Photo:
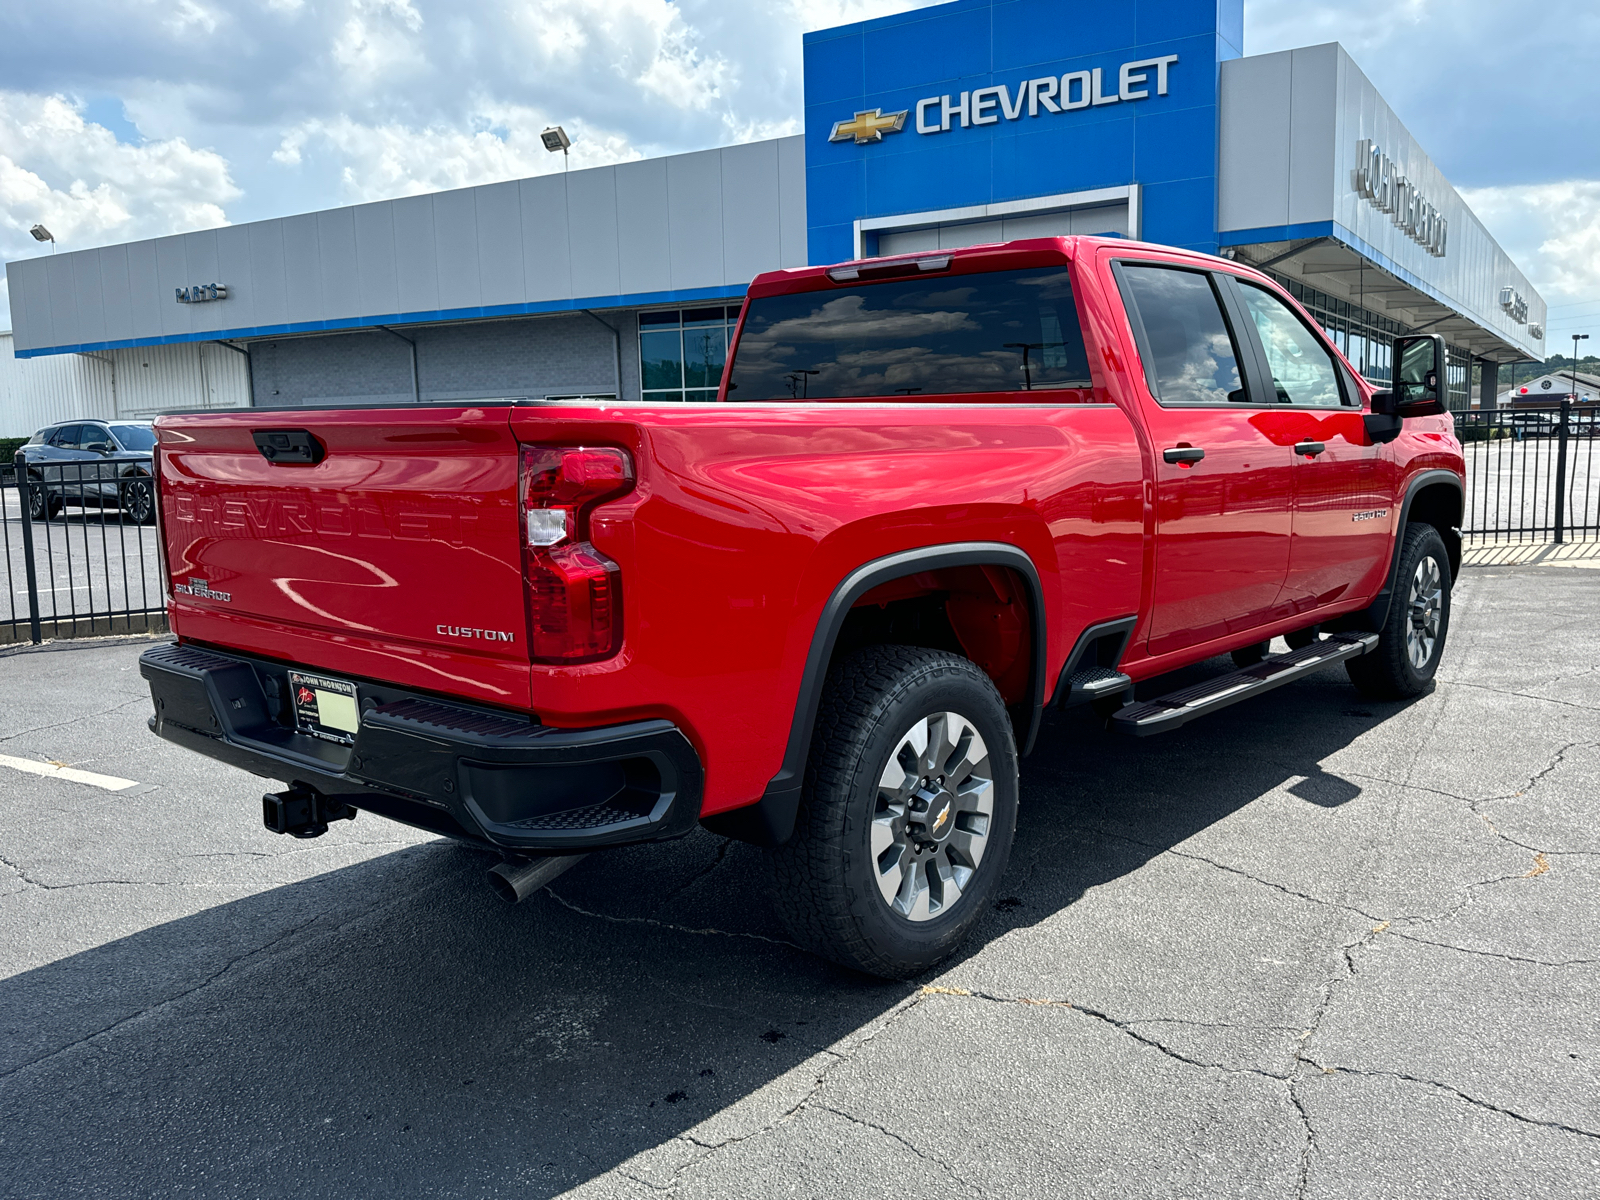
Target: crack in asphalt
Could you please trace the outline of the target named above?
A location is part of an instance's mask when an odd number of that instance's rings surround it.
[[[698,928],[686,926],[647,917],[610,915],[586,909],[567,899],[547,886],[544,890],[550,897],[566,908],[581,915],[617,924],[645,925],[687,934],[748,939],[786,947],[804,952],[804,948],[790,941],[761,934],[722,930],[711,927]]]
[[[28,734],[46,731],[113,714],[123,709],[142,702],[149,703],[149,695],[143,694],[122,703],[101,711],[77,716],[60,721],[29,728],[10,734],[0,735],[0,742],[7,742]]]
[[[185,881],[145,880],[129,880],[115,879],[82,881],[71,883],[48,883],[30,876],[22,865],[0,855],[0,865],[10,870],[26,885],[48,891],[69,890],[80,888],[108,886],[176,887],[214,888],[224,886],[220,884]]]
[[[833,1114],[853,1123],[879,1132],[909,1150],[920,1159],[938,1166],[957,1182],[980,1195],[988,1194],[982,1187],[962,1176],[953,1166],[942,1159],[921,1149],[904,1136],[884,1126],[824,1104],[818,1103],[813,1107]]]
[[[0,1081],[4,1081],[114,1032],[123,1026],[175,1004],[209,987],[240,964],[254,957],[268,953],[281,942],[296,935],[322,919],[321,914],[288,930],[264,944],[230,959],[221,967],[194,985],[138,1011],[118,1019],[105,1026],[0,1074]]]
[[[1289,1099],[1298,1114],[1305,1137],[1299,1167],[1295,1195],[1297,1200],[1301,1200],[1305,1197],[1309,1181],[1311,1163],[1317,1151],[1315,1129],[1296,1086],[1297,1080],[1291,1076],[1286,1082]]]
[[[1444,687],[1457,687],[1490,692],[1494,694],[1527,699],[1540,702],[1575,708],[1581,711],[1595,712],[1600,710],[1594,706],[1580,704],[1569,701],[1493,687],[1486,685],[1469,683],[1458,681],[1440,681]]]
[[[1254,1067],[1242,1067],[1194,1058],[1174,1049],[1158,1039],[1139,1032],[1133,1025],[1150,1023],[1119,1018],[1100,1010],[1070,1000],[1007,996],[977,990],[931,985],[922,989],[918,997],[943,996],[973,999],[996,1004],[1012,1004],[1031,1007],[1054,1007],[1072,1011],[1114,1028],[1138,1043],[1186,1065],[1234,1074],[1250,1074],[1286,1083],[1289,1076]],[[1220,1024],[1219,1028],[1244,1028]]]
[[[254,959],[269,956],[281,943],[294,938],[319,923],[328,924],[327,936],[332,936],[379,911],[414,899],[426,891],[443,885],[435,883],[390,899],[378,901],[355,913],[338,920],[331,920],[326,913],[321,913],[292,927],[266,942],[229,959],[219,968],[192,985],[65,1044],[0,1073],[0,1083],[49,1062],[77,1048],[90,1045],[130,1023],[165,1010],[212,986],[236,968]]]
[[[1429,1087],[1461,1100],[1469,1105],[1499,1114],[1525,1124],[1553,1129],[1588,1139],[1600,1141],[1600,1132],[1585,1129],[1558,1121],[1530,1116],[1469,1094],[1449,1084],[1401,1072],[1338,1066],[1324,1066],[1307,1059],[1308,1063],[1324,1073],[1373,1078],[1389,1078]]]
[[[688,1172],[708,1162],[724,1150],[762,1136],[791,1121],[812,1104],[833,1071],[853,1060],[862,1049],[897,1024],[922,1001],[924,993],[919,992],[901,1001],[878,1019],[873,1028],[850,1042],[847,1047],[848,1053],[842,1053],[830,1047],[820,1051],[835,1060],[818,1071],[811,1086],[800,1100],[757,1128],[746,1133],[732,1135],[717,1142],[702,1141],[690,1133],[680,1133],[676,1139],[709,1152],[675,1168],[667,1185],[648,1185],[673,1195]]]
[[[1558,969],[1568,967],[1600,964],[1600,958],[1557,960],[1549,960],[1475,948],[1419,937],[1397,930],[1389,930],[1393,935],[1403,940],[1444,949],[1460,953],[1501,959],[1507,961]]]
[[[656,905],[657,910],[686,891],[720,867],[726,858],[733,844],[733,838],[724,838],[711,863],[696,872],[689,878],[662,898]]]
[[[1309,894],[1254,874],[1239,867],[1192,852],[1148,842],[1130,836],[1084,826],[1077,826],[1078,831],[1130,844],[1207,865],[1292,897],[1317,905],[1351,913],[1367,920],[1380,921],[1386,919],[1354,906]]]

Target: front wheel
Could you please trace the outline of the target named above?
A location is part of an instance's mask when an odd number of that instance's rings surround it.
[[[142,525],[154,523],[156,507],[153,485],[149,478],[139,477],[122,484],[120,500],[122,508],[135,523]]]
[[[49,492],[39,479],[30,479],[29,498],[29,518],[34,521],[42,521],[53,518],[61,512],[64,506],[62,498]]]
[[[1350,680],[1362,693],[1376,699],[1405,699],[1421,694],[1435,676],[1449,629],[1451,585],[1449,559],[1443,540],[1435,527],[1419,524],[1406,527],[1399,550],[1400,562],[1396,577],[1397,587],[1377,647],[1366,655],[1345,662]]]
[[[1017,755],[1006,707],[991,681],[972,662],[951,653],[901,646],[864,649],[835,667],[827,682],[812,745],[795,835],[769,855],[778,909],[795,939],[830,960],[885,978],[906,978],[928,970],[954,951],[994,899],[1008,860],[1018,805]]]

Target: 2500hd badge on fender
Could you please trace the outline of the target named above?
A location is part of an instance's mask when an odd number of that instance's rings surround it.
[[[1120,733],[1153,735],[1339,662],[1365,693],[1408,697],[1428,686],[1444,649],[1459,551],[1463,457],[1443,402],[1444,348],[1437,336],[1396,338],[1394,389],[1374,393],[1287,294],[1262,274],[1218,258],[1114,239],[1056,238],[770,273],[751,284],[716,402],[511,401],[172,415],[158,421],[161,514],[175,643],[144,654],[158,735],[289,785],[265,800],[269,827],[306,837],[361,809],[502,852],[501,884],[520,895],[584,852],[709,830],[768,846],[778,902],[795,938],[837,961],[886,977],[916,974],[951,952],[1000,887],[1017,819],[1018,771],[1047,706],[1092,703]],[[1229,651],[1239,672],[1135,704],[1135,682]]]

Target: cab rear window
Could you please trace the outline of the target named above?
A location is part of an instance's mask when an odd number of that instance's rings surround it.
[[[750,300],[729,376],[728,401],[823,400],[869,397],[910,400],[948,394],[1045,391],[1090,387],[1087,357],[1067,268],[1056,267],[891,281]]]

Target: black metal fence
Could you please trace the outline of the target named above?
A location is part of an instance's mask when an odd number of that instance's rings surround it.
[[[19,454],[14,464],[0,466],[0,552],[4,553],[5,603],[0,603],[0,643],[166,630],[164,584],[161,577],[156,504],[148,459],[114,457],[28,466]],[[1595,471],[1600,432],[1600,409],[1576,408],[1564,401],[1559,407],[1458,411],[1453,415],[1466,458],[1466,509],[1461,530],[1470,544],[1600,540],[1600,482]]]
[[[20,453],[0,474],[0,536],[7,596],[0,608],[0,643],[166,630],[164,587],[161,576],[157,507],[149,458],[107,456],[86,461],[26,464]]]
[[[1600,440],[1600,410],[1576,407],[1564,400],[1559,407],[1458,411],[1453,415],[1466,460],[1466,508],[1461,531],[1471,543],[1561,542],[1600,539],[1600,481],[1595,478],[1596,445]]]

